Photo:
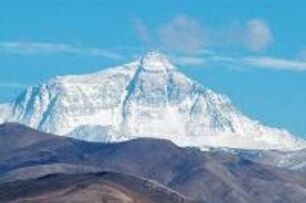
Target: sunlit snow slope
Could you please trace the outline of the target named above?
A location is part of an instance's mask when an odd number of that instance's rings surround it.
[[[304,146],[304,141],[299,140],[284,130],[266,127],[242,114],[233,106],[228,98],[202,86],[178,71],[175,66],[171,64],[165,56],[157,52],[150,52],[138,61],[121,66],[86,75],[72,75],[61,77],[57,77],[37,86],[31,87],[22,93],[13,103],[0,105],[0,122],[11,121],[21,123],[40,130],[65,136],[69,136],[90,141],[120,141],[140,137],[152,137],[169,139],[182,146],[199,146],[228,147],[250,149],[272,149],[291,150],[298,149]]]

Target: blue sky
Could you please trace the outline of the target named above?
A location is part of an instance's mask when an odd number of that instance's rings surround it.
[[[236,106],[248,115],[269,125],[288,129],[299,136],[306,137],[306,37],[305,11],[306,1],[287,1],[249,0],[220,0],[216,1],[196,0],[157,0],[153,1],[133,0],[93,0],[89,1],[73,0],[52,0],[48,1],[30,0],[25,1],[12,0],[0,2],[0,102],[12,101],[22,89],[56,75],[92,72],[108,66],[120,64],[135,59],[147,50],[158,49],[166,53],[187,75],[200,81],[207,87],[228,95]]]

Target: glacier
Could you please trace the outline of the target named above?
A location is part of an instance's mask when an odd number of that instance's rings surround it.
[[[135,62],[89,74],[60,76],[51,79],[36,86],[30,87],[20,94],[16,100],[8,104],[0,104],[0,123],[7,122],[17,122],[42,131],[89,141],[104,142],[115,142],[128,140],[140,137],[150,137],[168,139],[181,146],[210,147],[225,147],[242,149],[279,150],[296,150],[305,148],[305,141],[292,135],[287,130],[268,127],[242,114],[231,102],[229,98],[224,95],[219,94],[197,82],[192,80],[182,73],[161,53],[154,51],[146,54]]]

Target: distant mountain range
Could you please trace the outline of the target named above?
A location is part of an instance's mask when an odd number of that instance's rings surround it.
[[[267,127],[245,116],[234,107],[228,98],[204,87],[183,74],[163,55],[157,52],[150,52],[137,61],[132,63],[90,74],[82,75],[72,75],[55,78],[26,90],[12,103],[0,105],[0,122],[18,122],[42,131],[89,141],[102,142],[114,142],[130,140],[134,138],[145,137],[151,137],[170,140],[181,146],[214,147],[221,147],[251,149],[277,149],[287,151],[300,149],[305,147],[305,141],[295,137],[285,130]]]
[[[249,203],[286,203],[290,202],[301,203],[305,202],[306,196],[306,176],[305,170],[284,168],[277,167],[253,161],[245,158],[247,153],[250,158],[253,151],[242,151],[214,150],[204,151],[191,147],[182,148],[167,140],[161,139],[144,138],[116,143],[100,143],[88,142],[66,137],[53,135],[38,131],[16,123],[7,123],[0,126],[0,202],[50,202],[54,203],[65,202],[81,202],[134,203],[138,202],[145,203],[205,202],[214,203],[222,202]],[[302,150],[288,153],[306,153]],[[275,153],[286,153],[282,151],[270,151]]]

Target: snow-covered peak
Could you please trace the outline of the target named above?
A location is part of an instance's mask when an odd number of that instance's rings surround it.
[[[172,65],[168,58],[164,55],[157,51],[151,51],[143,56],[141,60],[141,68],[142,68],[148,71],[164,71],[171,70],[175,69],[174,65]]]
[[[73,137],[90,141],[121,141],[141,137],[152,137],[168,139],[181,146],[218,147],[253,149],[270,149],[293,150],[305,147],[305,142],[296,138],[286,131],[265,126],[245,116],[234,107],[228,98],[204,87],[197,82],[189,78],[174,67],[165,56],[157,52],[151,52],[143,56],[141,60],[128,64],[103,70],[95,73],[80,75],[72,75],[57,77],[39,85],[29,88],[18,97],[11,105],[0,105],[0,122],[18,122],[43,131],[60,135]]]

